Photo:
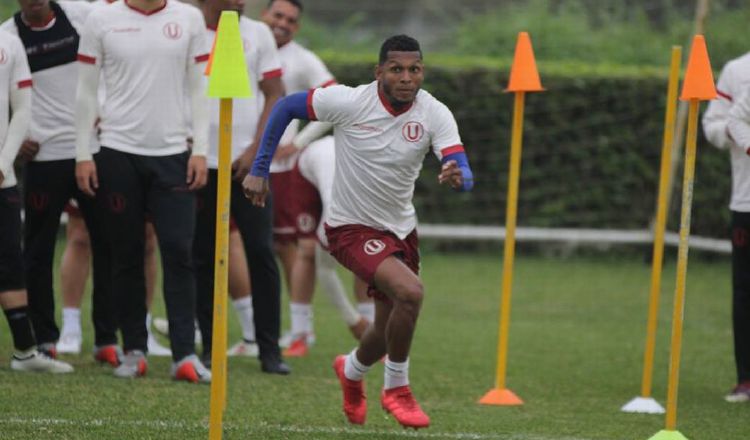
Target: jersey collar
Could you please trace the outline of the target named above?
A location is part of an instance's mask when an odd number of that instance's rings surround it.
[[[126,6],[131,9],[141,14],[148,16],[155,14],[165,9],[167,5],[168,1],[169,0],[164,0],[163,4],[159,7],[153,10],[148,11],[132,6],[128,0],[123,0]]]
[[[408,105],[399,110],[394,109],[390,102],[381,90],[379,82],[376,86],[377,87],[377,91],[380,101],[384,107],[392,116],[396,117],[401,115],[405,113],[410,110],[414,103],[413,101]]]

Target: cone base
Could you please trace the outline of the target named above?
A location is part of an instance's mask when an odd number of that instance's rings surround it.
[[[514,393],[508,389],[499,389],[495,388],[486,393],[479,401],[478,403],[486,405],[511,406],[523,405],[524,402]]]
[[[621,412],[632,413],[659,414],[665,414],[665,409],[656,400],[650,397],[636,397],[621,408]]]
[[[689,440],[683,435],[677,431],[666,430],[662,430],[653,436],[648,439],[651,440]]]

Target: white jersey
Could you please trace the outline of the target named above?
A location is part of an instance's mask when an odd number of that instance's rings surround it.
[[[317,234],[318,238],[323,245],[327,247],[327,239],[325,235],[324,226],[328,221],[331,202],[335,168],[335,145],[333,136],[326,136],[312,142],[300,152],[297,164],[299,168],[299,172],[317,189],[321,200],[322,208],[322,214],[318,226]]]
[[[275,41],[270,29],[264,23],[242,16],[240,20],[240,33],[243,40],[243,46],[250,84],[253,90],[253,97],[247,98],[235,99],[233,103],[232,152],[232,161],[238,158],[252,143],[255,137],[259,120],[263,109],[264,99],[259,84],[263,79],[282,77],[282,69]],[[217,147],[219,128],[219,100],[213,98],[211,104],[209,138],[210,146],[207,158],[208,166],[214,169],[218,168],[218,151]],[[215,36],[215,30],[208,29],[207,36],[211,42]]]
[[[426,91],[420,90],[411,106],[397,112],[391,106],[385,97],[380,95],[377,81],[354,88],[338,85],[311,91],[308,97],[308,110],[310,119],[331,122],[335,128],[336,161],[329,224],[334,227],[350,224],[356,224],[392,232],[402,240],[416,227],[417,219],[412,201],[415,183],[426,155],[431,150],[440,159],[445,155],[463,150],[456,122],[450,110]]]
[[[74,108],[78,76],[78,66],[75,59],[78,43],[78,37],[92,8],[88,2],[76,1],[59,1],[58,5],[66,17],[55,17],[43,27],[23,26],[30,35],[24,42],[27,55],[31,66],[34,85],[32,92],[32,118],[29,134],[30,139],[40,144],[40,149],[33,161],[50,161],[76,158]],[[13,17],[3,23],[0,27],[24,39]],[[97,151],[98,147],[93,140],[91,147],[93,152]],[[70,52],[70,56],[66,56],[64,52]],[[72,30],[67,24],[72,25]]]
[[[7,32],[0,31],[0,151],[6,147],[5,142],[9,124],[10,112],[10,91],[32,86],[32,78],[22,43],[17,37]],[[7,168],[3,165],[4,179],[1,188],[8,188],[16,185],[17,181],[14,172],[11,158]]]
[[[730,204],[730,210],[741,212],[750,212],[750,157],[742,147],[736,144],[728,134],[729,113],[734,105],[742,97],[744,91],[750,89],[750,52],[727,63],[723,69],[718,79],[717,88],[718,98],[710,102],[702,120],[703,130],[708,140],[718,148],[730,150],[732,174],[732,194]]]
[[[282,79],[287,95],[305,91],[315,88],[329,86],[336,83],[334,77],[317,55],[294,41],[291,41],[278,49],[284,73]],[[292,169],[298,157],[298,153],[281,160],[272,160],[270,171],[274,173],[288,171]],[[280,140],[280,145],[289,145],[299,131],[299,120],[294,120],[286,129]]]
[[[162,156],[178,154],[187,150],[188,129],[184,116],[184,109],[188,100],[185,93],[189,69],[196,63],[206,62],[208,55],[208,44],[205,39],[205,22],[198,8],[173,0],[167,0],[162,8],[148,12],[135,9],[124,0],[99,8],[92,12],[84,27],[79,52],[79,61],[100,66],[107,96],[100,110],[101,145],[123,152],[147,156]]]

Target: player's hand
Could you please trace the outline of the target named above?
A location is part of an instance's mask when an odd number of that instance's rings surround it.
[[[242,183],[244,193],[254,206],[263,207],[265,206],[265,201],[267,194],[269,191],[269,183],[267,178],[254,176],[247,174]]]
[[[273,159],[280,161],[284,160],[290,157],[300,150],[292,144],[288,144],[286,145],[280,145],[277,149],[274,155]]]
[[[187,178],[186,182],[188,185],[189,190],[193,191],[201,188],[205,186],[207,182],[207,178],[208,174],[206,160],[205,156],[191,156],[188,161]]]
[[[98,189],[98,180],[96,166],[93,160],[77,162],[75,171],[77,184],[80,190],[85,194],[92,197],[95,197],[95,190]]]
[[[442,184],[447,182],[453,189],[458,189],[462,188],[463,184],[463,175],[456,161],[451,160],[442,165],[441,172],[438,177],[439,183]]]
[[[27,139],[22,143],[18,153],[17,158],[24,162],[32,160],[37,154],[39,152],[40,146],[38,142]]]
[[[232,179],[236,181],[242,182],[245,177],[249,172],[252,166],[257,148],[255,148],[251,145],[232,163],[232,167],[233,175]]]

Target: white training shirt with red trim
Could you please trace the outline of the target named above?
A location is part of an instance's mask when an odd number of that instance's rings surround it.
[[[149,156],[163,156],[181,153],[187,150],[188,129],[183,112],[188,100],[186,94],[188,69],[207,60],[209,45],[205,37],[205,23],[202,13],[195,7],[173,0],[166,0],[162,8],[146,12],[133,7],[125,0],[92,11],[82,31],[78,58],[80,62],[100,65],[107,96],[100,110],[100,145],[128,153]]]
[[[24,48],[19,38],[5,31],[0,31],[0,143],[0,150],[5,147],[4,143],[8,130],[10,114],[10,91],[33,86],[33,82]],[[17,182],[12,165],[8,164],[2,185],[2,188],[13,187]]]
[[[277,78],[282,76],[282,67],[275,41],[270,29],[264,23],[242,16],[239,24],[249,79],[254,95],[250,98],[234,99],[233,107],[232,160],[237,159],[253,142],[256,133],[258,123],[263,109],[264,97],[259,85],[262,80],[270,78]],[[211,103],[209,138],[210,147],[207,156],[207,163],[210,168],[214,169],[218,168],[218,152],[217,148],[219,128],[219,100],[213,99]],[[213,41],[215,37],[215,30],[207,29],[207,37],[209,41]]]
[[[324,224],[328,222],[331,202],[335,165],[335,146],[333,136],[325,136],[312,142],[300,151],[297,165],[301,174],[317,189],[322,205],[322,213],[316,233],[321,244],[327,247],[328,244],[324,229]]]
[[[287,95],[305,91],[319,87],[326,87],[336,83],[335,77],[327,68],[320,58],[311,51],[294,41],[291,41],[278,49],[284,73],[282,79]],[[293,168],[298,156],[298,153],[281,160],[273,160],[270,169],[272,173],[289,171]],[[294,120],[287,128],[281,138],[280,145],[286,145],[290,144],[299,131],[299,120]]]
[[[354,88],[339,85],[313,90],[308,93],[308,111],[310,119],[334,123],[336,161],[330,215],[327,222],[332,227],[355,224],[391,231],[402,240],[415,229],[417,222],[416,212],[412,203],[415,182],[419,175],[425,156],[431,150],[440,159],[445,155],[464,151],[455,119],[448,108],[426,91],[420,89],[412,105],[397,112],[391,106],[385,97],[380,95],[377,81]]]
[[[32,118],[29,131],[29,139],[40,143],[40,149],[33,161],[49,161],[76,158],[75,145],[75,121],[74,108],[78,77],[78,65],[74,62],[37,71],[32,74],[34,85],[32,92]],[[58,1],[59,5],[76,31],[80,34],[86,20],[93,8],[87,1]],[[0,26],[0,28],[18,36],[18,29],[12,16]],[[56,22],[54,18],[42,28],[31,28],[32,31],[41,31],[51,28]],[[98,145],[92,141],[92,152],[98,151]]]

